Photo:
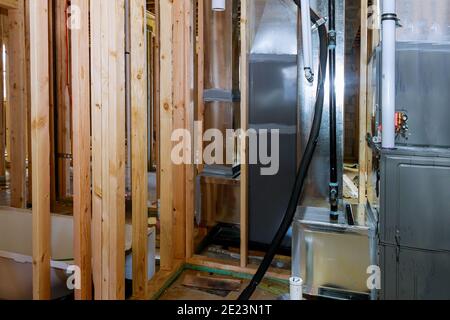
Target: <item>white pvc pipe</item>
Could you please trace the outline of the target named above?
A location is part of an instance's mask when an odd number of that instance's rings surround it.
[[[303,300],[303,281],[301,278],[297,277],[293,277],[291,278],[290,279],[290,300],[295,301],[299,301]]]
[[[225,11],[226,9],[226,0],[212,0],[212,10],[215,11]]]
[[[391,149],[395,148],[395,115],[396,93],[396,21],[392,19],[384,19],[382,22],[382,147],[386,149]],[[394,15],[396,12],[396,0],[383,0],[382,7],[383,16],[388,15]]]
[[[301,0],[301,17],[302,23],[303,53],[304,63],[305,77],[309,82],[313,82],[314,78],[313,60],[312,45],[312,31],[310,9],[310,0]]]

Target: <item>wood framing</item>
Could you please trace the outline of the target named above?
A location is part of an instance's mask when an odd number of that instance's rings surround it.
[[[57,184],[56,180],[57,176],[56,171],[55,140],[58,134],[55,130],[55,122],[57,122],[55,115],[58,109],[57,104],[57,86],[54,85],[57,81],[57,75],[59,71],[57,67],[55,67],[55,61],[57,61],[57,57],[55,49],[59,46],[56,45],[57,36],[61,36],[57,29],[61,27],[61,24],[56,23],[58,19],[54,19],[59,15],[54,11],[57,11],[57,5],[61,1],[53,0],[49,0],[49,67],[49,93],[50,91],[49,110],[50,144],[50,204],[51,211],[54,211],[56,207],[56,189]]]
[[[56,0],[54,4],[55,13],[54,14],[55,19],[54,24],[55,40],[54,44],[55,56],[54,62],[56,65],[54,76],[56,80],[55,95],[56,99],[55,103],[56,115],[55,120],[56,124],[55,128],[56,146],[56,160],[55,162],[57,175],[56,184],[56,194],[58,199],[66,199],[70,193],[70,165],[72,154],[71,127],[71,90],[70,77],[69,30],[67,26],[68,16],[67,12],[68,8],[68,1]]]
[[[48,2],[44,0],[30,1],[30,33],[31,105],[31,130],[33,161],[33,237],[33,299],[51,299],[50,284],[50,268],[51,250],[50,245],[51,241],[50,236],[50,161],[49,110],[49,61],[48,38]]]
[[[24,0],[19,0],[17,9],[13,9],[8,11],[9,40],[9,63],[10,67],[9,78],[9,83],[10,105],[12,112],[10,112],[10,145],[11,153],[10,158],[11,168],[10,170],[11,206],[17,208],[26,208],[26,194],[27,190],[26,185],[26,155],[27,151],[26,138],[26,123],[27,119],[26,106],[27,99],[26,88],[26,62],[25,39],[25,13]]]
[[[72,73],[73,135],[73,179],[74,201],[73,215],[74,217],[74,247],[75,263],[80,269],[80,289],[76,290],[75,295],[76,299],[81,300],[90,300],[92,297],[91,234],[91,177],[90,164],[91,160],[90,113],[90,81],[89,32],[89,0],[72,0],[72,5],[79,8],[80,22],[79,28],[73,28],[71,33],[72,67]]]
[[[248,129],[248,57],[249,35],[248,14],[249,0],[241,0],[241,61],[240,65],[241,75],[240,81],[241,85],[241,128],[242,132],[246,133]],[[241,267],[246,267],[248,263],[248,141],[245,133],[241,142],[241,211],[240,225],[241,231],[241,249],[240,253],[241,257]]]
[[[159,0],[155,5],[155,27],[154,34],[155,32],[154,40],[155,44],[154,53],[154,106],[156,122],[156,142],[155,146],[156,154],[156,167],[157,199],[159,200],[161,196],[161,188],[159,187],[161,184],[161,172],[160,168],[161,164],[161,152],[160,127],[160,62],[160,21],[159,17],[160,15],[160,11]]]
[[[29,1],[25,1],[25,41],[26,63],[26,73],[27,77],[26,82],[26,99],[27,113],[26,128],[27,138],[26,136],[27,144],[27,165],[28,172],[27,197],[27,204],[32,204],[32,159],[31,126],[31,86],[30,53],[30,18],[29,20],[30,5]],[[51,182],[55,179],[53,178]]]
[[[161,268],[164,272],[172,270],[174,260],[173,249],[173,240],[172,236],[174,231],[173,224],[174,221],[173,208],[172,176],[173,177],[171,156],[172,146],[171,138],[173,126],[173,80],[172,76],[173,68],[172,62],[173,58],[173,51],[172,32],[173,18],[172,14],[173,8],[173,0],[160,0],[159,3],[160,45],[160,145],[160,215],[161,219],[160,260]]]
[[[191,0],[187,1],[177,0],[169,2],[161,0],[160,9],[161,46],[160,50],[161,58],[161,71],[160,80],[161,108],[160,112],[161,160],[160,170],[161,174],[161,266],[163,270],[172,270],[174,259],[186,259],[187,252],[192,253],[193,249],[194,193],[195,177],[193,164],[174,164],[172,160],[173,142],[171,138],[173,130],[186,129],[192,134],[194,123],[193,82],[193,4]],[[183,155],[192,159],[193,153],[191,142],[184,139]]]
[[[148,193],[148,175],[147,150],[148,146],[147,123],[148,116],[147,111],[148,92],[147,88],[146,33],[146,4],[145,0],[130,0],[130,31],[131,57],[131,137],[132,157],[131,161],[132,171],[132,198],[133,250],[133,296],[141,298],[146,296],[148,279],[147,275],[148,263],[147,259],[148,249],[147,241],[148,227],[148,211],[147,207]]]
[[[191,0],[173,0],[173,35],[172,39],[173,45],[173,86],[172,90],[174,107],[173,112],[173,130],[181,129],[185,129],[187,113],[187,106],[185,103],[185,74],[187,66],[185,57],[187,41],[185,41],[185,7]],[[177,165],[171,160],[173,167],[173,178],[172,191],[174,196],[173,201],[174,227],[173,234],[174,242],[173,251],[175,259],[181,259],[185,258],[186,228],[186,205],[187,195],[185,182],[186,180],[186,166],[183,164]],[[188,152],[185,144],[183,152]]]
[[[252,266],[240,267],[239,263],[229,262],[225,262],[222,260],[214,259],[201,256],[195,256],[190,259],[186,260],[188,264],[207,267],[213,269],[229,271],[251,275],[255,274],[257,270],[257,266]],[[288,271],[270,268],[266,275],[267,277],[281,280],[288,281],[292,274]]]
[[[192,0],[184,1],[184,25],[183,29],[184,41],[184,79],[183,83],[184,101],[185,112],[184,117],[185,123],[184,128],[190,132],[190,136],[194,137],[195,108],[194,99],[194,42],[194,4]],[[185,192],[186,196],[185,209],[185,215],[186,219],[185,226],[185,237],[184,258],[188,258],[192,256],[194,252],[194,226],[195,220],[194,216],[195,212],[195,187],[196,175],[194,163],[194,155],[193,140],[190,145],[186,146],[186,151],[189,155],[191,159],[190,163],[185,164]]]
[[[197,43],[196,47],[197,55],[197,88],[196,86],[197,94],[197,121],[203,123],[205,114],[204,90],[205,88],[205,32],[204,28],[205,20],[205,5],[204,0],[197,0],[197,22],[198,26],[197,35]],[[195,146],[195,151],[199,154],[203,154],[203,144],[201,143],[197,146]],[[203,127],[199,132],[199,141],[202,141],[203,131]],[[198,166],[198,172],[203,171],[203,163]]]
[[[19,6],[19,1],[21,0],[0,0],[0,8],[11,9],[17,9]]]
[[[125,261],[125,247],[124,243],[125,235],[125,94],[125,23],[124,0],[114,1],[90,1],[91,15],[97,18],[91,20],[91,89],[92,130],[93,220],[93,273],[96,299],[125,299],[125,289],[124,269]]]
[[[2,57],[0,60],[0,76],[1,74],[0,81],[0,180],[6,181],[6,162],[5,158],[6,140],[6,132],[5,109],[5,103],[4,94],[5,96],[4,87],[4,78],[3,76],[5,68]],[[0,46],[1,50],[0,51],[3,56],[4,34],[4,21],[7,17],[3,15],[0,15]]]
[[[367,134],[367,99],[368,53],[368,0],[361,0],[361,37],[360,60],[360,81],[359,114],[359,202],[364,205],[367,200],[367,193],[366,189],[367,181],[367,151],[368,147],[366,138]]]

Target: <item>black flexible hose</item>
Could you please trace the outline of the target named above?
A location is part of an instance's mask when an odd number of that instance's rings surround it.
[[[328,53],[327,49],[328,43],[327,27],[323,23],[319,26],[320,50],[320,60],[318,78],[318,83],[316,95],[315,113],[310,137],[305,151],[302,160],[296,179],[293,191],[286,213],[280,226],[258,270],[248,286],[240,296],[238,300],[243,301],[249,300],[260,283],[263,279],[273,260],[279,247],[292,224],[305,183],[310,166],[318,143],[323,113],[325,88],[324,90],[327,68],[327,59]],[[311,9],[311,19],[314,24],[319,24],[320,17]],[[293,0],[300,9],[301,6],[299,0]]]

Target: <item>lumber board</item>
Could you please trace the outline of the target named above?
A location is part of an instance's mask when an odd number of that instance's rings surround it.
[[[72,5],[77,6],[80,10],[80,29],[73,29],[71,35],[71,53],[72,57],[71,64],[72,72],[73,132],[73,175],[74,207],[73,211],[74,221],[74,247],[75,263],[80,269],[80,288],[75,291],[75,298],[78,300],[92,300],[91,232],[91,175],[90,168],[91,164],[90,109],[90,81],[89,76],[90,72],[89,39],[89,0],[72,0]]]
[[[160,250],[161,262],[161,269],[165,271],[170,271],[173,267],[174,257],[173,234],[174,230],[173,225],[174,219],[173,210],[173,193],[172,189],[173,185],[173,173],[171,156],[172,146],[171,138],[173,127],[173,79],[172,75],[173,69],[173,48],[172,35],[173,17],[172,13],[173,7],[173,1],[169,0],[159,0],[160,46],[160,144],[160,206],[161,228],[161,246]]]
[[[148,283],[147,274],[147,253],[148,249],[147,242],[148,218],[147,200],[148,198],[148,176],[147,172],[148,166],[147,160],[148,155],[147,150],[148,146],[147,123],[148,116],[147,102],[148,92],[147,88],[146,33],[146,18],[145,13],[146,4],[145,0],[130,0],[131,66],[131,139],[132,157],[131,161],[132,171],[132,210],[133,242],[132,246],[133,254],[133,295],[137,297],[145,297]]]
[[[69,60],[70,52],[69,40],[70,38],[69,31],[67,27],[68,13],[68,5],[66,1],[62,1],[56,0],[54,4],[55,8],[55,19],[54,24],[55,40],[54,44],[55,56],[54,62],[56,65],[54,75],[56,80],[55,95],[56,99],[55,104],[56,125],[54,129],[56,144],[56,157],[55,162],[57,177],[55,184],[55,191],[58,199],[62,200],[66,198],[70,195],[70,165],[72,152],[71,129],[71,112],[72,108],[71,103],[72,88],[70,83]]]
[[[26,65],[25,42],[25,11],[24,0],[19,0],[17,9],[13,9],[8,11],[9,43],[9,84],[10,106],[13,111],[9,113],[10,118],[9,122],[10,128],[10,164],[11,162],[10,174],[11,206],[17,208],[26,208],[26,149],[26,123],[27,119],[26,112]]]
[[[241,89],[241,130],[245,133],[248,129],[248,56],[249,36],[248,13],[249,5],[248,0],[241,0],[241,58],[240,67],[241,73],[240,77]],[[240,263],[241,267],[246,267],[248,263],[248,141],[245,137],[243,134],[244,138],[241,141],[241,177],[240,230],[240,248],[241,259]]]
[[[50,160],[49,111],[49,61],[48,38],[48,2],[41,0],[30,1],[30,58],[31,80],[31,129],[33,164],[33,221],[32,225],[33,253],[33,298],[42,300],[51,298],[50,269],[51,250],[50,245]]]
[[[185,124],[185,128],[193,138],[194,134],[195,109],[194,98],[194,50],[194,6],[193,1],[185,1],[184,16],[184,60],[185,70],[183,87],[184,86]],[[192,160],[192,162],[185,164],[185,192],[186,196],[185,211],[186,220],[185,225],[185,246],[184,251],[186,259],[194,254],[194,245],[195,201],[195,188],[196,182],[195,166]],[[194,152],[193,143],[191,140],[191,144],[186,146],[186,152],[190,153],[190,158],[194,160]]]
[[[19,1],[22,1],[20,0],[0,0],[0,8],[9,9],[17,9],[19,6]]]
[[[5,103],[4,94],[5,96],[4,87],[4,78],[3,75],[0,79],[0,179],[5,180],[6,178],[6,161],[5,156],[6,142],[5,137],[6,139],[6,132],[5,111]],[[4,20],[7,18],[3,15],[0,15],[0,43],[1,51],[3,54],[4,36]],[[0,59],[0,74],[4,75],[5,67],[2,59]]]
[[[93,260],[95,299],[112,300],[122,300],[125,296],[125,282],[124,275],[125,253],[125,142],[125,20],[124,0],[115,1],[90,1],[91,16],[99,17],[91,20],[91,84],[92,140],[93,222]]]
[[[365,204],[367,197],[367,193],[366,189],[367,183],[367,148],[368,148],[366,139],[367,133],[367,87],[368,65],[368,0],[361,0],[361,37],[360,60],[360,83],[359,114],[359,189],[359,204]]]

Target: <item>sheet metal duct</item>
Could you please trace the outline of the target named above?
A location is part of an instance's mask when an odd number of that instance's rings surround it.
[[[329,88],[329,79],[327,74],[326,92],[323,117],[319,143],[311,166],[302,202],[304,206],[329,208],[330,153]],[[343,161],[344,139],[344,100],[345,78],[344,69],[345,47],[345,0],[336,0],[336,28],[337,36],[336,59],[336,83],[337,115],[337,144],[338,176],[338,180],[341,186],[343,183]],[[299,66],[298,83],[299,136],[298,143],[299,154],[302,154],[309,138],[314,110],[317,78],[314,85],[310,85],[304,76],[303,67],[303,56],[299,47],[299,57],[298,62]],[[311,0],[311,6],[320,16],[324,17],[328,16],[328,0]],[[317,34],[313,34],[313,61],[318,61],[319,49]],[[343,188],[340,188],[340,193],[339,198],[342,199],[342,192]],[[302,33],[301,26],[299,26],[299,34]]]
[[[249,127],[256,130],[265,129],[278,129],[280,133],[280,162],[278,175],[270,176],[261,176],[261,165],[249,165],[249,232],[250,242],[267,245],[271,242],[284,215],[293,189],[297,167],[297,76],[298,72],[297,61],[297,24],[298,10],[293,0],[257,0],[250,3],[251,18],[250,22],[252,37],[249,61]],[[290,240],[286,239],[284,246],[290,247]]]
[[[425,1],[421,0],[396,0],[397,6],[397,13],[403,27],[398,29],[397,30],[397,40],[401,42],[406,41],[411,42],[446,43],[450,43],[450,23],[449,19],[450,15],[450,1],[446,0],[429,0]]]
[[[239,38],[238,31],[234,22],[237,18],[238,6],[238,0],[226,0],[226,9],[223,11],[212,11],[212,1],[205,1],[204,13],[205,17],[204,33],[205,39],[205,86],[204,90],[205,110],[205,120],[204,129],[219,129],[225,135],[227,129],[235,129],[240,126],[239,81]],[[226,154],[226,148],[224,145],[224,154]]]
[[[251,46],[250,54],[293,55],[297,55],[297,16],[298,10],[295,4],[292,0],[253,0],[250,6],[250,10],[252,19],[250,28],[253,35],[253,39]]]

